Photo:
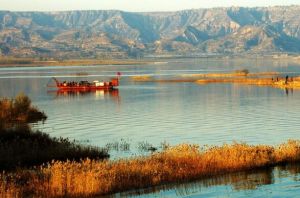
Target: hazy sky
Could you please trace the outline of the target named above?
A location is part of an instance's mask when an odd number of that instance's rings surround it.
[[[47,11],[70,10],[101,10],[114,9],[128,11],[170,11],[188,9],[218,7],[243,6],[251,7],[262,6],[285,5],[300,5],[300,0],[0,0],[0,10],[25,11]]]

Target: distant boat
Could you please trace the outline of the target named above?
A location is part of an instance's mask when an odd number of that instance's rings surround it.
[[[96,80],[91,82],[87,81],[78,81],[80,82],[74,81],[65,81],[61,82],[57,79],[54,76],[53,78],[54,82],[55,80],[56,86],[53,86],[60,90],[71,90],[69,91],[76,90],[88,91],[93,90],[111,90],[118,86],[119,86],[119,81],[121,74],[120,72],[117,73],[117,77],[113,78],[109,81],[100,81]],[[47,86],[50,87],[54,87],[52,86]]]

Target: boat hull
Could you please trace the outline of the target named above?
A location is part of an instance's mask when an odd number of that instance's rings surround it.
[[[114,89],[114,86],[108,85],[110,86],[58,86],[56,87],[60,90],[67,90],[65,91],[72,90],[82,90],[86,91],[93,90],[110,90]]]
[[[55,81],[56,85],[55,87],[59,90],[64,90],[69,91],[76,90],[83,91],[102,90],[111,90],[118,86],[119,86],[119,77],[115,78],[112,78],[111,81],[107,82],[103,82],[96,81],[90,82],[86,81],[74,82],[75,81],[69,82],[65,82],[67,81],[62,82],[58,81],[55,77],[51,78]],[[46,85],[49,87],[54,87],[52,86]]]

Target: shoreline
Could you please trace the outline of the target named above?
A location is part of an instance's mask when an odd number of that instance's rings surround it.
[[[172,59],[176,60],[177,59],[191,59],[214,60],[220,60],[224,61],[235,60],[237,61],[246,59],[257,60],[266,60],[264,59],[275,61],[283,61],[300,62],[300,56],[293,55],[287,56],[280,55],[276,56],[272,55],[261,55],[257,56],[249,55],[218,55],[214,56],[190,56],[192,57],[186,56],[160,56],[146,57],[139,59],[133,59],[127,58],[122,59],[115,58],[117,59],[95,59],[91,58],[75,59],[70,59],[62,60],[54,58],[49,58],[46,60],[40,60],[36,58],[24,58],[6,57],[0,56],[0,68],[5,67],[30,67],[35,66],[39,67],[46,66],[75,66],[98,65],[143,65],[152,63],[155,64],[168,60]]]
[[[38,61],[33,59],[13,59],[8,58],[6,59],[0,59],[0,68],[11,67],[34,67],[55,66],[86,66],[107,65],[145,65],[150,63],[153,61],[148,60],[144,60],[124,59],[105,60],[89,59],[73,59],[61,61],[61,60],[42,61]]]

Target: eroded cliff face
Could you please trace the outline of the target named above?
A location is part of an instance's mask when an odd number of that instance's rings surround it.
[[[243,53],[300,52],[300,6],[291,6],[287,7],[245,8],[237,7],[187,10],[176,12],[165,12],[137,13],[117,11],[80,11],[58,12],[18,12],[0,11],[0,50],[2,55],[20,56],[71,57],[112,57],[141,56],[145,54],[153,54],[170,53],[177,54],[200,53],[226,53],[230,54]]]

